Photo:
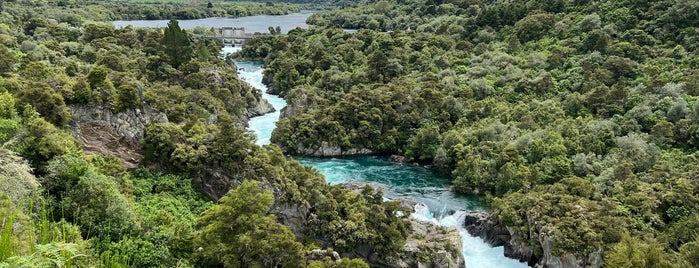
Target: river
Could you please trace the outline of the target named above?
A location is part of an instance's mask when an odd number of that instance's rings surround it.
[[[301,157],[295,158],[303,164],[314,167],[322,173],[330,184],[335,184],[353,181],[372,182],[382,185],[385,197],[390,199],[399,198],[409,198],[426,204],[428,208],[413,214],[417,219],[431,221],[444,226],[457,226],[462,235],[464,252],[467,267],[471,268],[488,267],[527,267],[526,264],[504,257],[504,247],[492,248],[480,239],[469,235],[462,226],[464,210],[484,210],[480,202],[472,197],[456,194],[448,190],[448,178],[439,176],[428,169],[404,164],[394,163],[383,157],[367,156],[359,157],[317,158]],[[239,75],[249,83],[263,92],[263,96],[273,105],[277,112],[253,118],[249,122],[249,129],[255,132],[258,145],[269,144],[271,133],[279,116],[279,111],[286,105],[285,101],[277,96],[266,94],[266,87],[262,83],[262,71],[261,62],[247,61],[239,61],[235,63],[240,68]],[[240,48],[225,47],[222,53],[229,53]]]
[[[483,210],[481,203],[473,197],[458,195],[448,191],[448,179],[437,175],[426,168],[396,163],[382,157],[364,156],[360,157],[324,158],[296,158],[305,165],[312,166],[319,170],[330,184],[334,184],[353,181],[372,182],[382,185],[386,198],[408,198],[424,203],[428,207],[411,215],[416,218],[446,226],[457,226],[462,235],[465,261],[468,268],[493,267],[527,267],[526,264],[504,257],[503,247],[491,248],[480,239],[471,236],[462,228],[463,210]],[[313,11],[302,12],[283,16],[253,16],[233,19],[225,18],[211,18],[195,20],[179,20],[179,26],[187,30],[197,26],[212,27],[245,27],[248,32],[266,32],[269,26],[280,26],[283,33],[297,27],[307,27],[305,20]],[[279,116],[279,112],[287,103],[277,96],[265,94],[266,88],[262,83],[262,69],[261,62],[241,61],[237,63],[240,77],[263,92],[263,96],[275,107],[276,112],[253,118],[249,122],[249,129],[255,132],[257,145],[269,144],[271,133]],[[166,27],[167,21],[113,21],[116,28],[131,25],[138,27]],[[238,47],[224,47],[222,53],[229,53],[241,49]]]

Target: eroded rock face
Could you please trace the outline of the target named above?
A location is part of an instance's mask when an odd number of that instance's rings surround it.
[[[331,260],[336,261],[340,261],[341,259],[340,255],[335,251],[330,250],[314,249],[308,255],[306,261],[308,263],[315,261],[321,261],[325,259],[327,257],[331,258]]]
[[[88,154],[112,155],[122,160],[126,167],[130,169],[136,168],[142,159],[143,155],[142,147],[140,143],[144,136],[144,131],[147,124],[151,122],[168,122],[166,115],[153,109],[149,106],[145,106],[141,109],[129,109],[125,111],[117,113],[112,112],[110,109],[98,106],[91,107],[83,105],[72,105],[71,108],[73,116],[70,125],[73,136],[82,143],[84,150]]]
[[[359,248],[355,250],[356,256],[349,257],[360,257],[368,261],[372,267],[409,268],[407,267],[446,268],[465,267],[465,261],[463,257],[463,246],[461,234],[456,227],[445,227],[437,225],[433,223],[410,218],[411,229],[401,253],[402,258],[387,258],[374,253],[367,247]],[[357,193],[363,191],[364,187],[368,185],[375,189],[383,188],[387,186],[374,182],[355,182],[342,183],[343,187]],[[403,198],[392,201],[399,201],[401,206],[414,212],[420,207],[427,209],[426,205],[411,199]]]
[[[265,99],[263,98],[259,98],[255,105],[246,110],[244,114],[247,119],[257,116],[259,116],[276,111],[274,107]]]
[[[494,221],[489,218],[489,214],[483,212],[473,211],[464,213],[464,227],[470,234],[482,238],[489,246],[496,247],[505,245],[510,236],[510,234],[507,229],[497,225]]]
[[[280,111],[280,118],[292,117],[302,113],[313,107],[317,107],[317,103],[315,102],[314,98],[309,96],[306,90],[302,88],[298,88],[291,91],[287,99],[291,102]]]
[[[462,239],[460,233],[456,227],[445,227],[437,225],[431,222],[421,221],[411,218],[411,231],[402,250],[400,258],[387,258],[374,253],[370,253],[366,250],[358,249],[357,253],[366,260],[371,267],[392,268],[410,268],[414,267],[427,268],[465,268],[465,261],[463,257],[463,250]]]
[[[424,267],[428,268],[465,267],[465,261],[463,257],[463,246],[461,234],[456,227],[445,227],[437,225],[431,222],[421,221],[415,219],[411,219],[412,231],[409,236],[403,249],[406,255],[405,264],[397,267]]]
[[[504,256],[526,262],[529,266],[543,268],[573,268],[592,267],[597,268],[603,266],[602,247],[584,256],[579,257],[571,253],[565,252],[561,254],[553,254],[554,248],[554,244],[552,240],[545,235],[538,235],[538,242],[542,252],[542,256],[537,256],[531,246],[523,240],[517,230],[512,227],[502,227],[497,221],[496,215],[484,212],[468,212],[465,217],[464,226],[471,235],[482,238],[487,243],[492,246],[497,246],[504,245]]]
[[[466,212],[464,219],[464,227],[471,235],[482,238],[488,244],[494,247],[503,245],[505,249],[504,256],[521,261],[526,262],[531,266],[537,263],[538,259],[536,259],[531,248],[521,240],[515,229],[501,226],[497,221],[495,215],[490,213],[477,211]]]

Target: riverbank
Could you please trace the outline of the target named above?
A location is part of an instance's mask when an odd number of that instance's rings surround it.
[[[335,184],[355,181],[364,182],[374,182],[382,185],[384,196],[390,199],[408,198],[427,205],[413,213],[413,217],[418,220],[431,222],[440,226],[457,228],[462,240],[463,255],[467,267],[526,267],[526,264],[504,257],[504,247],[490,247],[479,238],[471,236],[463,227],[463,215],[466,210],[484,210],[478,198],[457,194],[448,190],[449,179],[438,175],[427,168],[394,162],[385,157],[369,156],[351,156],[347,157],[316,158],[312,157],[293,157],[305,165],[314,167],[324,175],[328,183]],[[250,128],[257,134],[257,144],[264,144],[268,142],[277,119],[276,114],[269,114],[251,119]],[[262,70],[260,66],[255,67],[253,62],[237,62],[239,69],[239,75],[246,81],[266,93],[266,87],[261,84]],[[235,48],[224,48],[226,52],[235,51]],[[275,106],[276,110],[281,110],[284,106]],[[265,93],[264,97],[277,97]],[[270,101],[274,105],[275,101]]]

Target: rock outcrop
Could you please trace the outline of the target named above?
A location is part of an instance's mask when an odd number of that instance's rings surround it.
[[[445,227],[437,225],[431,222],[421,221],[411,218],[412,231],[409,236],[403,249],[405,257],[400,260],[395,267],[419,267],[432,268],[465,267],[465,261],[463,257],[463,245],[461,235],[456,227]]]
[[[498,225],[488,213],[473,211],[464,213],[464,227],[472,235],[480,237],[488,244],[493,247],[504,246],[511,236],[507,229]]]
[[[335,251],[331,250],[313,249],[308,255],[305,262],[309,263],[315,261],[321,261],[325,259],[326,257],[329,258],[334,261],[340,261],[341,259],[340,254]]]
[[[310,95],[304,88],[298,88],[291,91],[286,99],[289,99],[289,104],[283,108],[280,112],[280,118],[292,117],[306,111],[311,108],[317,107],[316,99],[314,95]]]
[[[465,268],[465,261],[463,257],[463,246],[460,233],[456,227],[445,227],[429,222],[410,218],[411,227],[411,231],[400,253],[400,258],[382,256],[375,253],[371,253],[368,248],[361,248],[356,250],[357,257],[361,257],[366,260],[371,267],[388,268],[410,268],[414,267],[429,268]]]
[[[129,109],[122,112],[116,113],[107,108],[99,106],[72,105],[71,108],[73,116],[70,125],[73,136],[82,143],[85,152],[89,154],[112,155],[122,160],[126,167],[130,169],[137,167],[143,157],[142,147],[140,143],[143,138],[146,125],[151,122],[167,122],[168,120],[164,113],[159,112],[149,106],[145,106],[141,109]]]
[[[592,267],[597,268],[603,266],[602,249],[601,247],[583,257],[578,257],[574,254],[566,252],[559,254],[553,254],[553,240],[545,235],[538,235],[537,243],[541,250],[541,255],[536,254],[531,245],[524,241],[516,229],[512,227],[504,227],[498,223],[496,215],[492,213],[480,212],[470,212],[465,215],[464,226],[467,231],[472,235],[482,238],[487,243],[492,246],[504,246],[504,256],[528,263],[528,266],[544,268],[573,268]]]
[[[391,155],[389,158],[390,161],[397,163],[406,163],[408,162],[406,157],[405,156],[397,155]]]
[[[260,97],[254,105],[250,107],[245,111],[244,116],[248,119],[254,117],[259,116],[276,111],[274,107],[265,99],[261,97]]]
[[[357,256],[349,256],[352,257],[361,257],[368,261],[371,267],[401,268],[418,267],[430,268],[465,267],[465,261],[463,257],[463,246],[461,234],[456,227],[445,227],[426,221],[421,221],[411,217],[409,220],[411,225],[411,230],[400,253],[401,258],[387,258],[371,252],[369,248],[361,248],[356,251]],[[341,186],[354,192],[361,192],[367,184],[375,189],[386,187],[384,185],[374,182],[348,182]],[[425,204],[409,199],[402,198],[393,201],[400,201],[401,207],[406,208],[414,212],[419,209],[428,209]]]

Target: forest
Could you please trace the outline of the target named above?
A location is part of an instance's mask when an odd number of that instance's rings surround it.
[[[15,20],[20,19],[24,21],[32,19],[48,18],[74,26],[79,27],[85,20],[98,21],[129,20],[158,20],[181,19],[196,19],[212,17],[239,17],[257,15],[283,15],[300,11],[300,6],[280,2],[276,3],[232,2],[216,2],[210,5],[206,2],[194,5],[183,3],[186,1],[146,1],[142,3],[134,1],[92,0],[85,1],[71,0],[44,1],[40,0],[25,1],[21,0],[2,0],[0,6],[4,1],[9,8],[5,12],[3,20]],[[11,8],[18,5],[24,8]]]
[[[243,127],[261,103],[261,93],[237,77],[234,62],[219,56],[220,45],[217,41],[197,38],[172,19],[164,29],[114,27],[109,20],[126,18],[151,5],[130,3],[36,0],[37,1],[0,1],[0,168],[0,267],[368,267],[357,249],[395,259],[408,234],[410,212],[395,202],[385,202],[380,191],[368,187],[356,193],[339,186],[329,186],[318,172],[286,158],[277,146],[257,146],[253,135]],[[340,260],[323,259],[308,261],[306,257],[313,249],[328,249],[346,256]],[[141,134],[141,138],[113,138],[105,129]],[[118,16],[112,17],[115,8],[129,8]],[[116,127],[114,122],[130,123]],[[264,13],[265,8],[249,11]],[[139,120],[129,121],[134,113]]]
[[[436,0],[380,0],[314,14],[307,22],[318,27],[294,30],[287,35],[260,37],[244,48],[241,57],[264,59],[270,92],[284,96],[291,108],[278,123],[271,140],[289,154],[305,153],[297,148],[318,148],[323,142],[342,149],[367,149],[379,155],[403,155],[411,162],[427,165],[452,177],[452,191],[486,196],[501,225],[514,227],[539,258],[543,255],[542,240],[556,256],[569,253],[582,258],[601,249],[606,267],[699,267],[699,46],[699,4],[695,1],[674,0],[652,1],[601,1],[567,0],[522,1]]]
[[[699,267],[699,2],[687,0],[632,1],[542,0],[537,1],[479,0],[370,0],[361,4],[337,2],[340,7],[310,16],[311,29],[294,29],[286,35],[262,35],[249,42],[238,56],[266,61],[265,82],[290,105],[271,137],[274,145],[256,146],[253,135],[243,127],[259,106],[262,93],[238,79],[232,59],[219,57],[220,44],[181,29],[176,19],[291,13],[301,6],[273,1],[255,2],[142,3],[138,1],[2,0],[0,4],[0,220],[0,267],[368,267],[365,251],[389,258],[402,258],[400,248],[409,236],[409,211],[396,202],[384,201],[381,192],[368,187],[358,192],[327,184],[320,172],[285,157],[298,154],[299,144],[312,148],[324,142],[342,149],[363,148],[379,155],[400,155],[451,177],[453,192],[484,196],[500,224],[514,229],[539,258],[545,252],[582,257],[601,250],[606,267]],[[110,139],[93,118],[128,121],[131,114],[149,118],[123,130],[142,139]],[[171,19],[166,29],[114,28],[111,19]],[[347,259],[306,261],[313,249],[335,250]],[[93,141],[103,142],[104,147],[84,146]]]

